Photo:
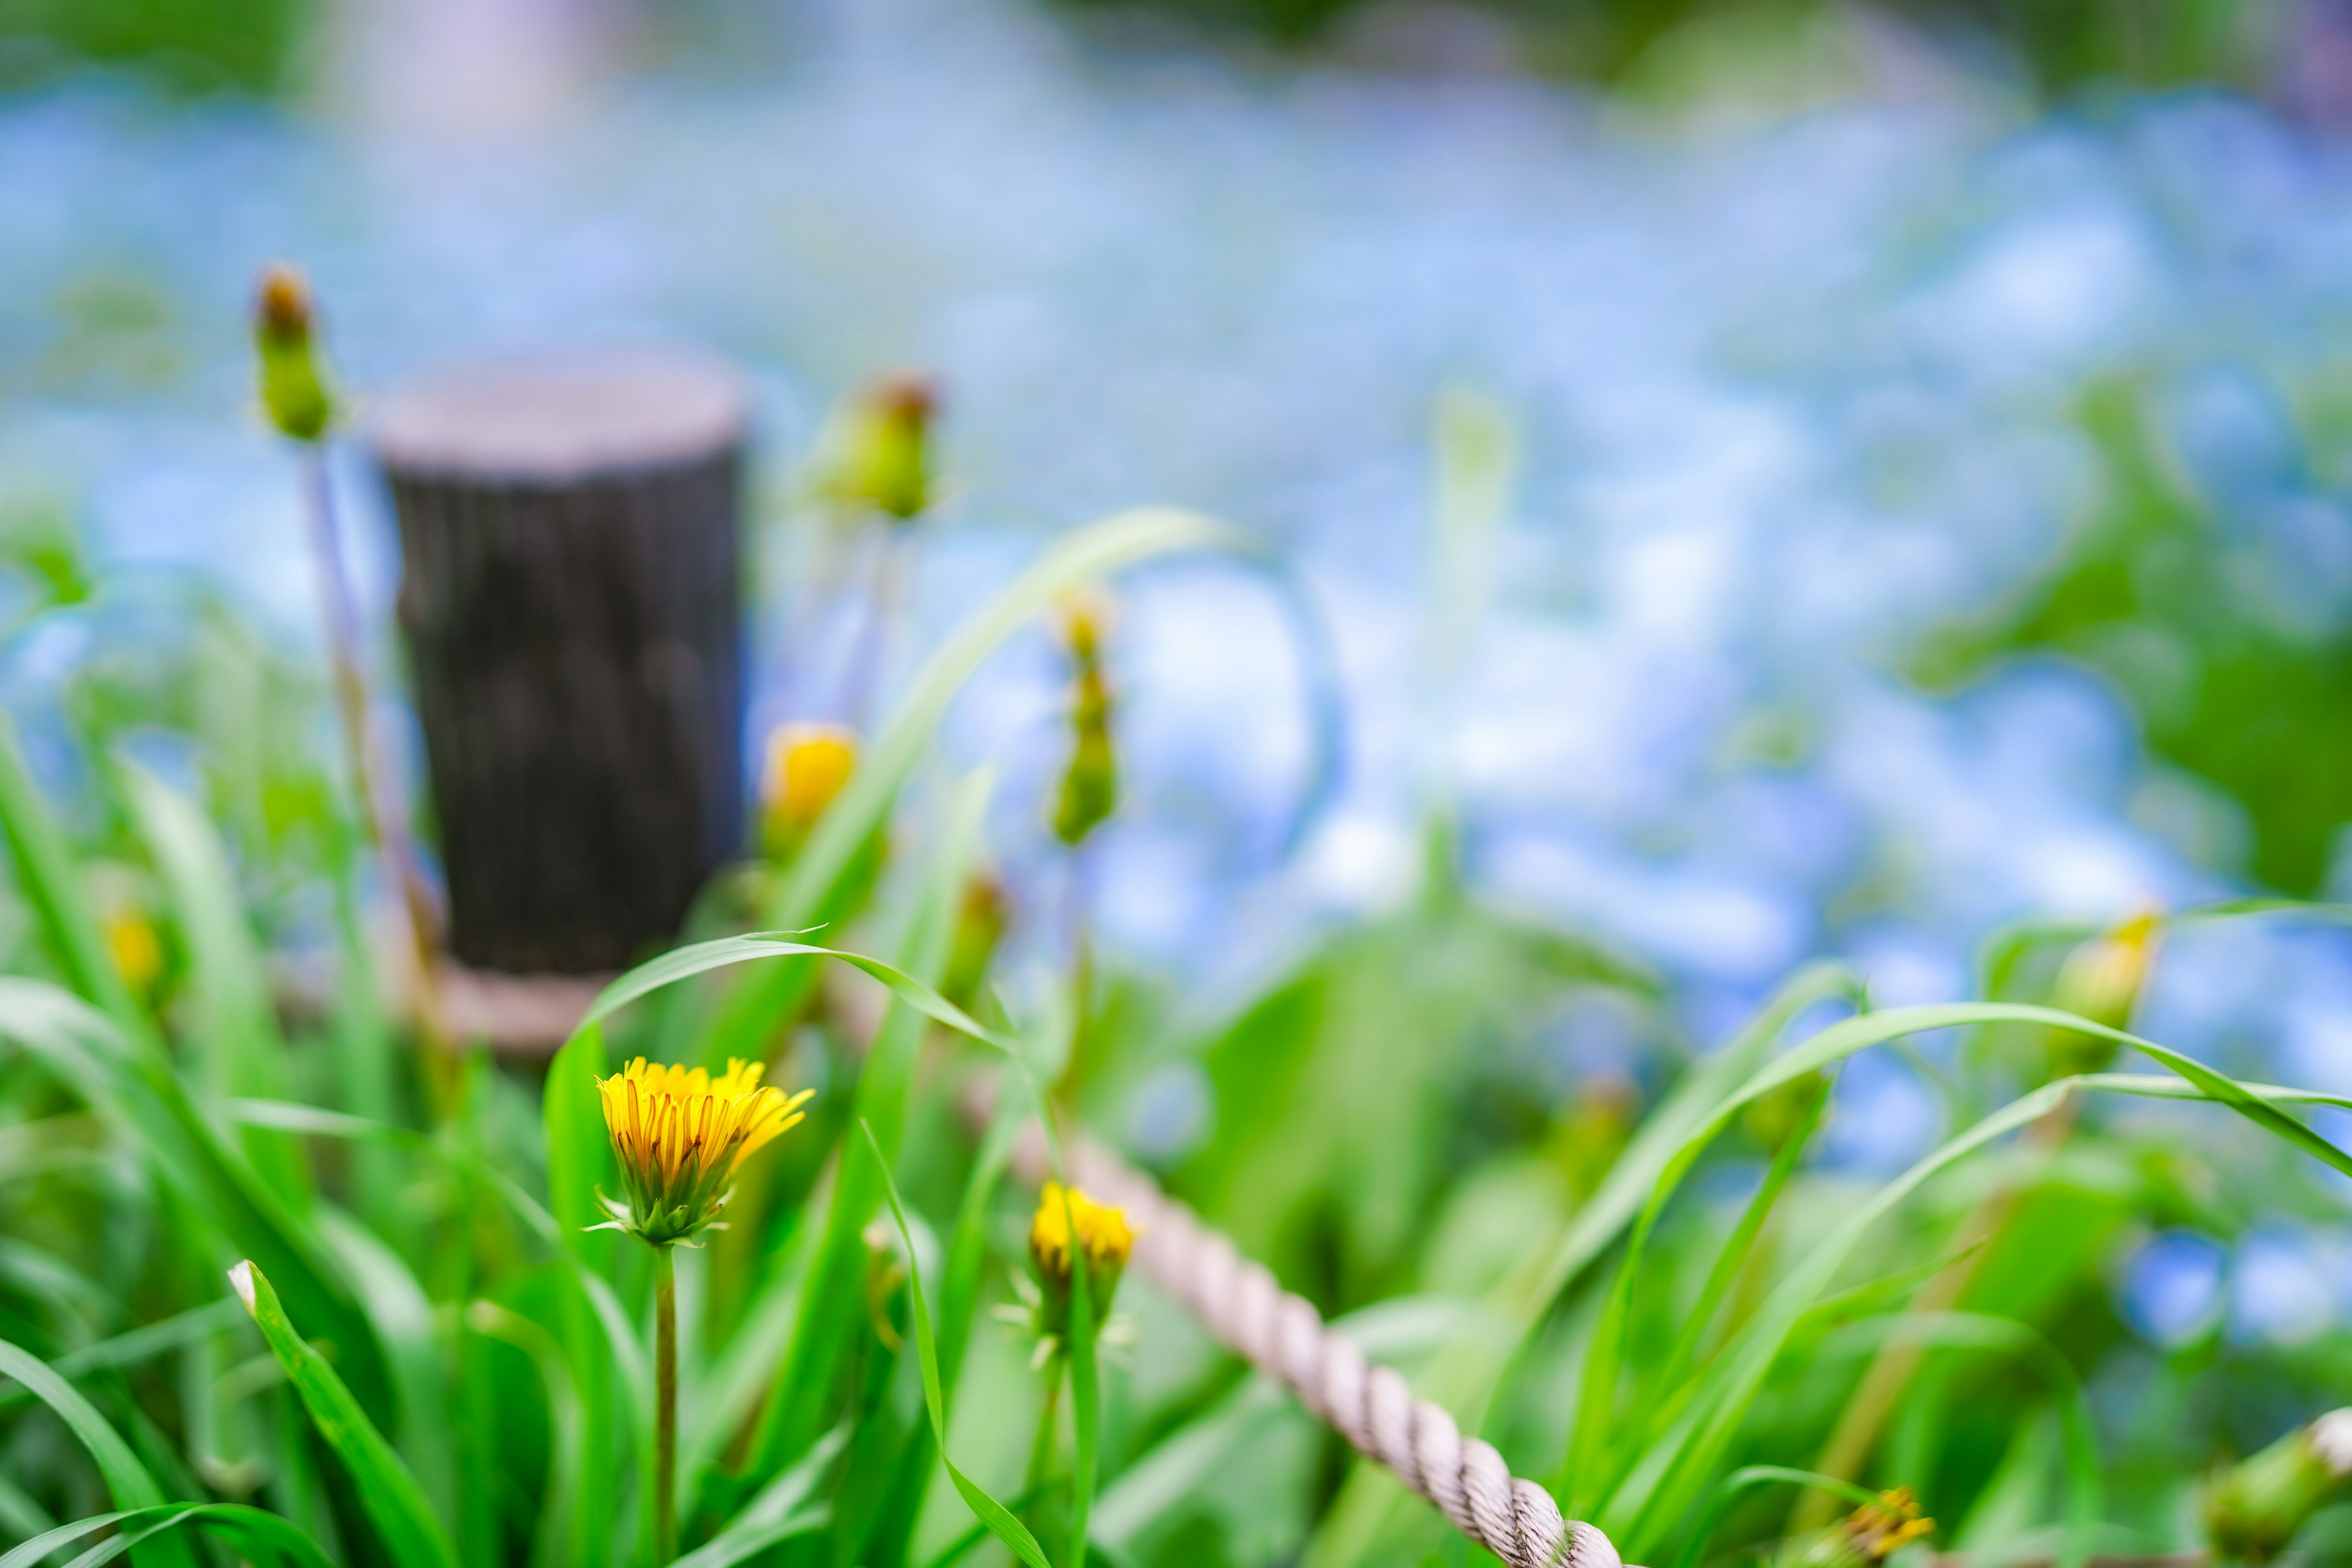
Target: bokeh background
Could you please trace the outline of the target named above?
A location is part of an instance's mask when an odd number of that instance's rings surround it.
[[[1177,1021],[1206,1025],[1328,931],[1401,907],[1441,845],[1487,904],[1598,942],[1664,978],[1657,1014],[1570,1009],[1534,1036],[1528,1079],[1561,1100],[1662,1045],[1706,1049],[1807,956],[1851,957],[1887,1003],[1969,995],[1979,943],[2019,919],[2099,921],[2243,893],[2352,894],[2352,8],[2335,0],[1818,5],[1766,0],[0,0],[0,689],[54,798],[87,813],[93,731],[174,776],[249,774],[247,874],[283,949],[323,942],[321,892],[270,860],[271,834],[302,816],[285,757],[331,754],[307,563],[287,465],[252,412],[243,321],[256,269],[285,257],[313,276],[340,374],[359,400],[437,363],[494,351],[658,340],[716,348],[754,379],[762,474],[752,730],[823,712],[856,631],[856,573],[793,528],[796,473],[838,397],[880,371],[922,366],[944,387],[949,500],[924,543],[888,666],[897,677],[1055,532],[1139,501],[1197,507],[1276,543],[1327,640],[1302,644],[1269,578],[1212,562],[1153,568],[1123,589],[1114,652],[1129,793],[1097,851],[1103,943]],[[2327,929],[2234,921],[2172,936],[2141,1018],[2145,1032],[2249,1075],[2352,1090],[2352,942]],[[2155,1236],[2118,1286],[2155,1338],[2230,1313],[2234,1333],[2306,1337],[2352,1313],[2352,1237],[2322,1226],[2266,1230],[2231,1248]],[[1030,910],[1056,896],[1044,808],[1060,754],[1063,666],[1043,635],[999,658],[956,710],[942,765],[1002,767],[994,847]],[[1862,1060],[1841,1079],[1832,1158],[1893,1170],[1936,1138],[1937,1101],[1905,1062]],[[1136,1086],[1125,1130],[1143,1153],[1178,1157],[1220,1113],[1213,1084],[1181,1061]],[[394,547],[375,477],[357,448],[339,455],[381,664],[394,671]],[[1312,679],[1326,658],[1340,693],[1337,768],[1317,773]],[[249,756],[215,743],[228,702],[278,715]],[[22,910],[0,911],[0,946],[36,942]]]

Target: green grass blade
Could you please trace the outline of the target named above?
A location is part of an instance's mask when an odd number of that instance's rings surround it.
[[[166,1500],[156,1482],[113,1426],[52,1367],[16,1344],[0,1340],[0,1373],[16,1380],[55,1413],[90,1456],[116,1504],[132,1510],[162,1506]],[[141,1554],[142,1568],[195,1568],[194,1558],[184,1541],[175,1539],[156,1543]]]
[[[285,1091],[285,1051],[264,966],[253,938],[226,846],[213,825],[193,803],[134,763],[118,762],[117,775],[134,826],[153,857],[171,899],[186,954],[195,1005],[193,1032],[201,1088],[213,1102],[242,1096],[278,1099]],[[263,1179],[288,1199],[307,1202],[312,1178],[298,1145],[270,1132],[249,1130],[245,1140],[248,1158]]]
[[[931,1330],[911,1227],[878,1144],[868,1128],[864,1130],[868,1146],[883,1173],[883,1188],[907,1254],[909,1271],[908,1290],[913,1328],[927,1407],[934,1441],[952,1485],[978,1519],[1029,1568],[1053,1568],[1033,1534],[1001,1503],[963,1473],[946,1451],[947,1418],[936,1347]]]
[[[766,924],[782,929],[806,928],[823,918],[890,811],[906,777],[928,749],[954,697],[1002,641],[1066,593],[1150,558],[1177,552],[1218,550],[1253,552],[1248,538],[1207,518],[1171,509],[1141,509],[1122,512],[1061,537],[1023,574],[963,624],[919,671],[896,711],[839,796],[820,819],[765,914]],[[743,984],[719,1010],[698,1056],[706,1062],[755,1057],[807,977],[795,966]]]
[[[787,1354],[778,1371],[755,1448],[754,1471],[772,1468],[804,1448],[822,1427],[845,1356],[867,1329],[861,1286],[868,1258],[864,1233],[881,1200],[880,1185],[867,1162],[845,1159],[837,1167]],[[905,969],[927,985],[936,985],[950,958],[961,893],[992,784],[985,771],[964,783],[901,947]],[[860,1071],[850,1117],[871,1127],[887,1158],[896,1158],[914,1083],[917,1056],[931,1020],[902,999],[891,1004]]]
[[[1529,1267],[1500,1281],[1484,1306],[1491,1328],[1446,1347],[1417,1385],[1424,1396],[1448,1409],[1468,1432],[1476,1430],[1499,1377],[1565,1291],[1641,1211],[1687,1139],[1708,1123],[1723,1100],[1736,1090],[1790,1025],[1811,1006],[1832,999],[1862,1000],[1861,978],[1843,964],[1814,964],[1792,976],[1734,1039],[1696,1065],[1649,1116],[1593,1194],[1569,1221],[1549,1250],[1531,1258]],[[1376,1466],[1360,1460],[1310,1543],[1307,1568],[1348,1568],[1373,1552],[1402,1508],[1420,1507]]]
[[[16,870],[17,889],[37,913],[45,941],[68,988],[108,1016],[132,1039],[159,1055],[161,1047],[151,1023],[117,971],[90,904],[76,858],[26,770],[14,721],[0,713],[0,831]]]
[[[1874,1503],[1877,1495],[1853,1482],[1806,1469],[1760,1464],[1732,1472],[1712,1489],[1675,1561],[1675,1568],[1696,1568],[1703,1544],[1709,1538],[1727,1506],[1741,1492],[1763,1484],[1780,1483],[1811,1488],[1835,1494],[1858,1504]]]
[[[1850,1325],[1823,1344],[1823,1352],[1868,1348],[1893,1341],[1995,1351],[2013,1357],[2032,1369],[2047,1384],[2057,1405],[2066,1457],[2067,1519],[2057,1568],[2082,1568],[2091,1555],[2094,1531],[2102,1507],[2102,1463],[2095,1421],[2079,1376],[2053,1343],[2030,1325],[2010,1319],[1964,1311],[1899,1314]]]
[[[830,1510],[805,1506],[818,1481],[848,1443],[851,1429],[845,1424],[818,1438],[797,1461],[772,1479],[709,1542],[677,1559],[675,1568],[726,1568],[789,1536],[813,1531],[830,1521]]]
[[[327,1363],[303,1340],[287,1318],[268,1279],[248,1260],[230,1270],[230,1279],[320,1434],[349,1470],[362,1505],[398,1568],[459,1568],[457,1554],[414,1476]]]
[[[611,1235],[586,1229],[605,1220],[595,1201],[595,1193],[611,1179],[610,1143],[594,1080],[608,1069],[600,1020],[578,1027],[550,1064],[542,1098],[542,1121],[549,1168],[549,1207],[566,1228],[567,1246],[609,1278],[614,1252]]]
[[[156,1538],[182,1524],[200,1524],[248,1548],[250,1556],[267,1563],[280,1555],[299,1568],[336,1568],[331,1560],[310,1538],[288,1521],[263,1510],[233,1503],[177,1503],[153,1506],[93,1516],[50,1530],[0,1556],[0,1568],[32,1568],[53,1552],[111,1526],[119,1534],[103,1544],[104,1558],[88,1552],[75,1561],[97,1564],[125,1550],[134,1550],[145,1545],[150,1552],[163,1543]]]
[[[602,1532],[601,1522],[609,1519],[609,1508],[586,1486],[587,1420],[584,1404],[562,1346],[541,1324],[487,1300],[476,1300],[467,1310],[466,1322],[473,1331],[508,1342],[530,1357],[541,1380],[551,1430],[549,1469],[530,1558],[530,1568],[576,1568],[589,1562],[589,1546]]]
[[[110,1017],[55,986],[37,981],[0,977],[0,1035],[23,1046],[80,1097],[136,1135],[143,1153],[188,1212],[207,1220],[236,1247],[285,1281],[285,1297],[337,1347],[342,1371],[370,1411],[390,1413],[391,1398],[387,1371],[366,1319],[316,1235],[289,1211],[195,1104],[159,1056],[132,1042]]]

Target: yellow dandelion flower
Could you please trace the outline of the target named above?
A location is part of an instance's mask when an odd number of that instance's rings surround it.
[[[628,1201],[604,1200],[613,1219],[604,1228],[624,1229],[657,1247],[686,1241],[713,1226],[729,1195],[727,1186],[746,1158],[802,1120],[813,1089],[789,1096],[760,1082],[764,1065],[733,1059],[716,1079],[704,1068],[650,1064],[639,1057],[613,1077],[597,1079],[606,1126]]]
[[[856,732],[837,724],[795,724],[780,725],[769,738],[762,796],[767,837],[772,848],[781,853],[798,847],[850,779],[859,757]]]

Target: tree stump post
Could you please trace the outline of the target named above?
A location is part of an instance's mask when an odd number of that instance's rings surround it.
[[[385,398],[372,423],[372,443],[394,500],[404,570],[396,611],[407,642],[450,902],[449,952],[465,965],[515,973],[579,974],[622,968],[673,937],[706,878],[740,849],[743,829],[741,583],[744,401],[739,379],[720,365],[680,355],[628,355],[470,367],[420,381]]]

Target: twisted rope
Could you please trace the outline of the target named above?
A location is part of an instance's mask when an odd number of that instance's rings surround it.
[[[1590,1523],[1565,1521],[1552,1495],[1536,1482],[1512,1477],[1497,1450],[1479,1437],[1464,1436],[1444,1408],[1413,1397],[1403,1377],[1392,1368],[1370,1363],[1352,1342],[1328,1326],[1307,1300],[1282,1289],[1267,1268],[1242,1256],[1233,1242],[1103,1147],[1081,1139],[1071,1150],[1071,1177],[1096,1197],[1122,1207],[1139,1230],[1131,1264],[1194,1315],[1213,1336],[1292,1392],[1308,1410],[1444,1514],[1459,1531],[1514,1568],[1622,1568],[1609,1538]],[[1033,1181],[1047,1174],[1045,1144],[1034,1131],[1016,1151],[1016,1165]]]

